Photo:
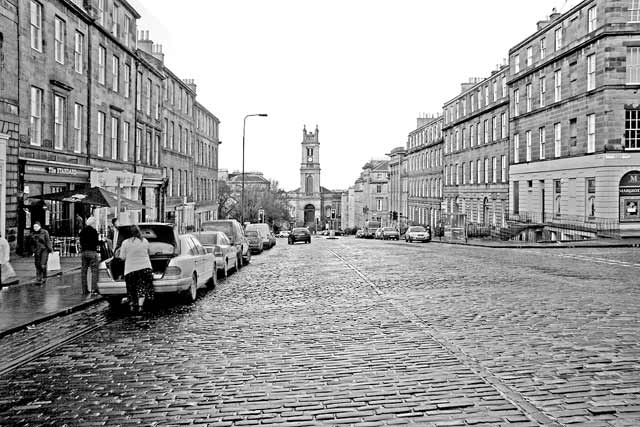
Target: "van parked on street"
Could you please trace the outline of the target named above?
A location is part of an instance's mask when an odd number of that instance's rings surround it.
[[[274,246],[275,242],[275,238],[273,241],[270,237],[271,231],[268,224],[264,223],[253,223],[249,224],[245,227],[245,231],[257,231],[259,235],[262,240],[264,249],[269,249]]]

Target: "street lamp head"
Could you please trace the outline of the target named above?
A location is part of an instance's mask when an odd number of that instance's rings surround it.
[[[260,113],[262,114],[257,114],[258,116],[262,117],[266,117],[269,115],[265,113]]]

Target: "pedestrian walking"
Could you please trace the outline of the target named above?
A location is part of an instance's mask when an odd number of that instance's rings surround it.
[[[149,254],[149,242],[143,237],[139,227],[133,224],[130,228],[130,237],[123,241],[116,256],[125,262],[124,272],[127,291],[130,306],[132,313],[137,313],[141,311],[146,301],[153,300],[154,296],[152,269]]]
[[[79,236],[79,234],[83,228],[84,224],[84,221],[82,217],[79,213],[76,213],[74,222],[75,230],[75,234]]]
[[[115,232],[118,226],[119,226],[119,222],[117,217],[115,217],[111,219],[111,225],[108,226],[107,233],[107,240],[110,246],[111,251],[115,248],[115,244],[114,240],[115,236]]]
[[[37,280],[35,281],[39,284],[46,284],[47,274],[47,266],[49,254],[53,251],[51,240],[47,231],[43,229],[39,221],[35,221],[32,230],[30,237],[30,245],[31,251],[34,255]]]
[[[80,233],[81,257],[82,264],[81,269],[81,277],[82,291],[83,295],[92,294],[97,294],[98,269],[99,259],[98,255],[99,235],[95,228],[96,222],[96,218],[92,216],[87,219],[85,226]],[[91,288],[88,287],[87,273],[89,269],[91,272]]]
[[[12,267],[9,261],[10,259],[10,248],[8,242],[5,238],[0,235],[0,292],[9,278],[15,276],[15,272]]]

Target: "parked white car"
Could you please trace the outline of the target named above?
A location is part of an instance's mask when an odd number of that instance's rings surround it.
[[[408,242],[420,241],[423,242],[429,242],[431,239],[430,229],[422,226],[410,226],[405,233],[405,241]]]
[[[238,271],[238,259],[236,255],[236,248],[230,242],[223,231],[202,231],[201,232],[191,233],[190,235],[199,241],[207,251],[214,254],[215,260],[215,271],[221,273],[223,277],[227,277],[230,271]],[[214,285],[216,282],[216,275],[214,274]]]
[[[212,282],[215,262],[213,253],[209,253],[198,240],[189,235],[178,235],[174,224],[162,223],[138,223],[143,236],[149,241],[151,263],[153,270],[153,280],[154,290],[156,294],[173,293],[184,294],[188,302],[196,301],[198,289],[206,286]],[[127,294],[124,276],[124,261],[112,256],[99,264],[98,285],[98,291],[101,295],[105,296],[112,306],[118,306]],[[114,237],[116,253],[124,240],[130,237],[130,226],[119,226]]]

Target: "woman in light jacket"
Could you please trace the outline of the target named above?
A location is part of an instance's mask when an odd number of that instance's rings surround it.
[[[119,251],[118,258],[123,259],[125,263],[124,273],[129,302],[132,312],[136,313],[140,312],[146,300],[152,300],[154,296],[152,269],[149,254],[149,242],[143,237],[139,227],[136,225],[131,225],[131,237],[123,241]]]
[[[9,263],[10,259],[10,248],[8,242],[5,238],[0,235],[0,290],[2,290],[4,284],[2,277],[4,273],[5,277],[5,281],[11,276],[15,275],[15,273],[11,267]]]

